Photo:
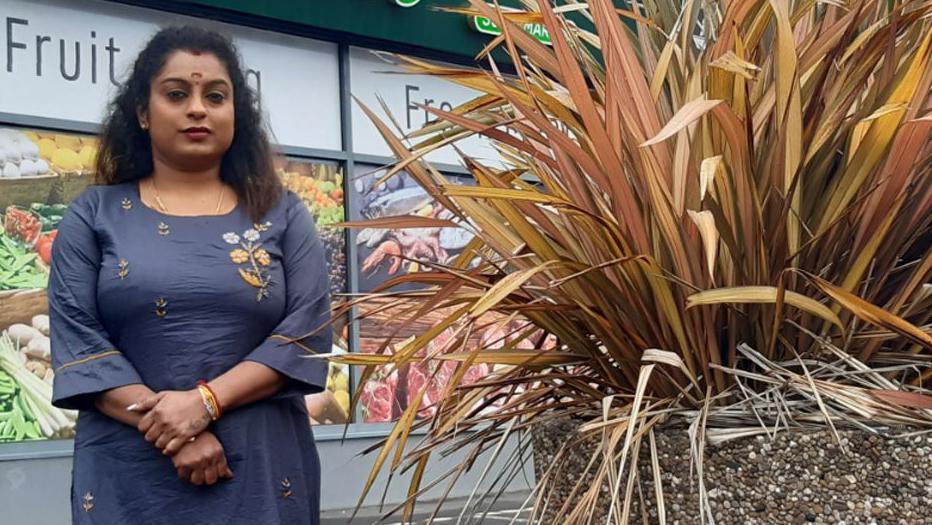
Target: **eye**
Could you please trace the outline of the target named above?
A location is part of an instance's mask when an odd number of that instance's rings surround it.
[[[166,95],[168,99],[176,101],[180,100],[187,96],[185,92],[181,90],[170,90]]]
[[[219,104],[226,100],[226,95],[222,93],[218,92],[212,92],[205,96],[211,103]]]

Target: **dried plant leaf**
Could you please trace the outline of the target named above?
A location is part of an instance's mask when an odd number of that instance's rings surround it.
[[[700,201],[704,200],[707,193],[712,186],[716,178],[724,169],[724,162],[722,154],[703,159],[700,169],[700,193],[699,197]]]
[[[688,296],[688,307],[717,304],[733,304],[750,303],[771,304],[777,302],[778,288],[770,286],[744,286],[738,287],[711,289]],[[843,329],[843,325],[837,315],[824,305],[815,300],[798,293],[790,291],[785,291],[784,302],[828,321]]]
[[[715,276],[715,270],[718,247],[719,233],[712,212],[706,210],[699,212],[692,210],[687,210],[688,215],[698,228],[702,239],[706,258],[706,263],[710,280],[714,282]]]
[[[710,66],[722,69],[739,75],[749,80],[755,79],[753,78],[761,69],[754,64],[738,57],[733,51],[728,51],[721,56],[710,63]]]
[[[874,396],[884,401],[897,405],[913,408],[918,408],[932,410],[932,395],[915,392],[907,392],[896,390],[884,390],[874,389],[868,391]]]
[[[932,348],[932,336],[905,320],[864,300],[857,296],[818,277],[810,276],[811,280],[817,287],[859,318],[874,325],[894,331],[916,342],[928,350]]]
[[[721,100],[708,100],[704,98],[700,98],[692,101],[684,105],[663,128],[659,131],[657,135],[640,145],[641,148],[658,144],[668,139],[697,120],[710,111],[722,102]]]

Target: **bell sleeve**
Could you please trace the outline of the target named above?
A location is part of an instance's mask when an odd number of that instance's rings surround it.
[[[314,354],[329,353],[332,347],[332,328],[326,325],[330,318],[329,280],[323,244],[317,232],[314,221],[306,205],[289,191],[286,196],[292,200],[287,211],[287,224],[281,242],[283,273],[285,278],[286,311],[283,318],[266,339],[246,356],[245,360],[257,362],[266,365],[286,377],[288,383],[273,397],[278,398],[320,392],[325,389],[329,363],[324,359],[308,357]]]
[[[59,226],[58,235],[52,246],[52,257],[48,290],[52,365],[55,371],[52,404],[60,408],[85,410],[91,408],[97,394],[121,386],[143,383],[140,376],[128,359],[110,342],[108,333],[100,321],[97,302],[97,286],[101,255],[94,227],[94,190],[89,188],[69,208]]]

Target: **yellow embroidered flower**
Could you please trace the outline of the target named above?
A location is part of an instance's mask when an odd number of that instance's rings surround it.
[[[230,252],[231,260],[236,264],[242,264],[248,262],[249,258],[249,253],[242,249],[236,249]]]
[[[258,264],[264,266],[268,266],[270,263],[270,257],[267,251],[261,248],[255,250],[254,255]]]
[[[259,288],[263,288],[265,284],[259,274],[252,270],[244,270],[240,268],[238,271],[242,279],[249,284],[254,287]]]

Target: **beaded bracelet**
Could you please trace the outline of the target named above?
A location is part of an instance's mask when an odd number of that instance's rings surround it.
[[[215,394],[206,381],[200,380],[197,384],[198,390],[202,397],[206,409],[212,421],[218,420],[222,414],[222,408]]]

